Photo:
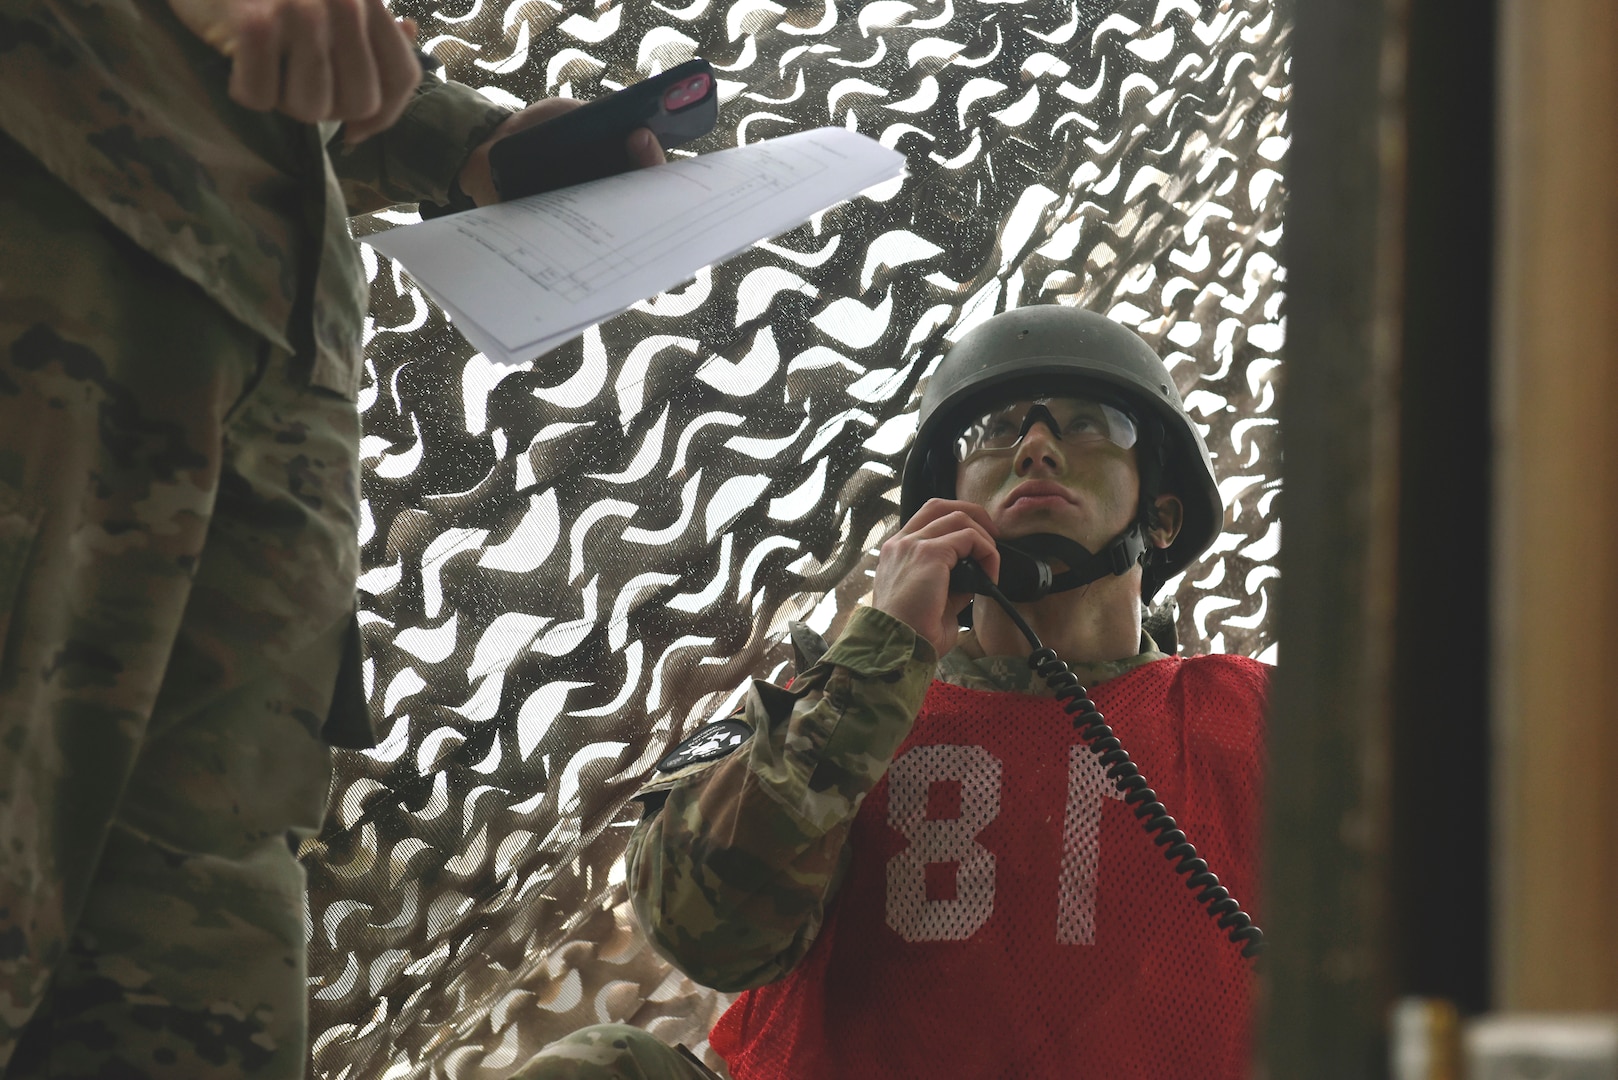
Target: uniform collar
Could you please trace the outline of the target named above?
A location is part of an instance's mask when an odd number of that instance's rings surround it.
[[[1028,666],[1026,656],[985,656],[972,630],[964,630],[954,648],[939,660],[936,677],[944,682],[970,689],[1024,693],[1040,696],[1052,696],[1049,688]],[[1090,688],[1145,664],[1166,658],[1149,635],[1142,631],[1139,654],[1124,659],[1073,665],[1072,670],[1083,686]]]

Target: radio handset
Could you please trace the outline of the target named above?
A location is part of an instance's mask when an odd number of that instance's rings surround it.
[[[996,544],[1000,557],[999,582],[991,582],[984,571],[974,560],[965,559],[957,563],[950,573],[950,589],[951,593],[968,592],[976,594],[993,595],[988,591],[998,585],[998,590],[1012,602],[1029,602],[1043,598],[1052,591],[1053,573],[1050,564],[1021,549],[1004,544]]]
[[[1046,680],[1092,754],[1096,756],[1147,833],[1185,881],[1187,888],[1197,893],[1195,900],[1248,958],[1256,958],[1264,948],[1264,934],[1214,874],[1160,800],[1070,668],[1047,647],[1013,605],[1048,596],[1057,577],[1048,562],[1024,549],[1033,538],[1020,538],[1022,545],[996,544],[1002,555],[998,586],[970,559],[960,561],[950,572],[950,590],[988,596],[1000,606],[1032,646],[1028,666]]]

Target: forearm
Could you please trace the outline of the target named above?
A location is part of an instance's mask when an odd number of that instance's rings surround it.
[[[627,860],[636,916],[656,949],[698,983],[725,991],[736,991],[771,982],[792,969],[813,941],[838,878],[848,827],[845,821],[824,832],[810,829],[776,802],[757,781],[744,754],[736,754],[698,782],[672,791],[661,812],[650,817],[632,838]],[[722,798],[724,805],[713,815],[704,815],[703,807]]]
[[[667,786],[650,785],[646,798],[665,800],[633,836],[628,854],[631,890],[641,923],[657,949],[696,981],[727,991],[764,984],[790,971],[813,942],[846,863],[848,831],[862,801],[883,775],[914,719],[936,663],[933,649],[901,623],[861,608],[840,641],[789,691],[756,683],[745,707],[754,735],[740,750]]]
[[[512,112],[462,84],[442,81],[426,72],[400,119],[389,129],[351,148],[334,141],[329,158],[341,183],[350,214],[364,214],[393,204],[422,202],[447,203],[452,185],[473,150]]]

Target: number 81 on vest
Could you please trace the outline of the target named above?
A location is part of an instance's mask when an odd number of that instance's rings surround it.
[[[975,839],[1001,812],[1002,762],[981,745],[916,746],[894,761],[888,773],[888,824],[906,838],[908,845],[887,861],[886,922],[908,942],[964,940],[981,928],[994,912],[996,855]],[[1063,822],[1056,942],[1063,944],[1093,945],[1095,936],[1096,887],[1103,799],[1124,797],[1107,779],[1102,764],[1081,743],[1069,747],[1066,803]],[[927,817],[931,786],[949,782],[960,784],[960,814],[954,818]],[[928,898],[927,865],[956,864],[955,895],[950,898]]]

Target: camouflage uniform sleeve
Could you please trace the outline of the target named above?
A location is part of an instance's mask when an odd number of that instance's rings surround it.
[[[364,214],[395,204],[423,202],[448,203],[450,190],[472,150],[485,140],[512,111],[491,101],[470,87],[426,73],[401,117],[391,128],[350,149],[337,140],[332,141],[330,157],[351,214]]]
[[[882,777],[913,722],[937,665],[933,647],[905,624],[871,608],[858,607],[837,643],[788,690],[755,681],[741,711],[755,734],[738,752],[655,779],[640,793],[649,811],[631,839],[627,856],[630,887],[637,916],[655,948],[696,982],[728,992],[766,984],[788,973],[812,944],[848,859],[847,834],[863,798]]]

